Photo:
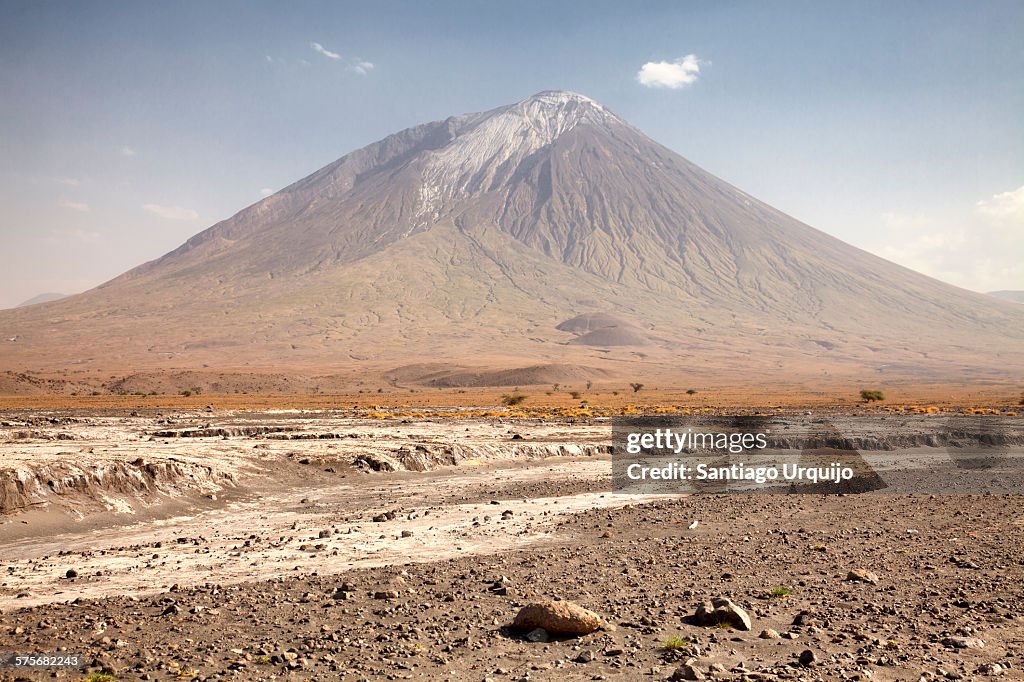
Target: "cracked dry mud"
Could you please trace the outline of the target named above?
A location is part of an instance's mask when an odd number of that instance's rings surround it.
[[[325,415],[5,415],[2,467],[26,479],[75,453],[74,464],[90,472],[143,459],[136,467],[175,460],[231,476],[204,478],[183,465],[183,480],[114,477],[117,490],[82,484],[34,497],[24,484],[19,499],[25,506],[0,516],[0,652],[83,653],[86,669],[0,670],[0,679],[80,679],[97,670],[122,679],[334,680],[339,679],[563,680],[770,679],[819,680],[1024,679],[1024,505],[1020,496],[1004,494],[727,495],[641,496],[610,493],[607,425],[473,420],[383,422]],[[615,630],[533,643],[507,627],[524,604],[553,598],[568,599],[604,617]],[[702,603],[721,595],[750,614],[751,631],[696,625],[691,617]],[[425,471],[374,471],[367,454],[425,465]],[[174,436],[156,431],[227,428],[221,435]],[[257,423],[271,430],[240,431]]]

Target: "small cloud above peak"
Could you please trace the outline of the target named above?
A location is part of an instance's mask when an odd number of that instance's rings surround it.
[[[119,151],[120,155],[126,157],[133,157],[137,155],[137,152],[131,147],[126,145],[122,147]]]
[[[351,71],[360,75],[367,75],[375,68],[373,63],[362,59],[357,59],[351,64],[347,68]]]
[[[333,60],[341,60],[342,58],[341,54],[330,50],[326,48],[319,42],[311,42],[310,46],[313,51],[323,56]]]
[[[680,89],[693,84],[699,77],[701,65],[709,63],[701,60],[694,54],[689,54],[672,61],[648,62],[643,65],[636,76],[637,81],[645,87],[674,89]]]
[[[363,76],[367,75],[375,68],[375,64],[368,60],[358,57],[344,58],[342,54],[329,49],[319,42],[310,42],[310,48],[316,53],[333,61],[340,62],[347,71]],[[311,65],[306,60],[298,59],[299,65],[308,66]]]

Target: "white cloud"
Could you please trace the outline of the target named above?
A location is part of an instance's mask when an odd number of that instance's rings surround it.
[[[176,206],[166,206],[149,203],[142,205],[142,209],[151,214],[164,219],[173,220],[197,220],[199,217],[198,213],[193,209]]]
[[[262,188],[260,191],[260,195],[264,197],[271,196],[274,192],[275,191],[271,188]]]
[[[73,210],[81,212],[88,212],[91,210],[89,205],[86,203],[67,200],[63,198],[57,201],[59,207]]]
[[[131,146],[125,146],[120,149],[120,154],[125,157],[132,157],[136,156],[136,152]]]
[[[670,62],[666,61],[645,63],[641,68],[636,77],[639,83],[646,87],[677,89],[693,84],[698,78],[702,64],[707,63],[700,60],[693,53]]]
[[[56,178],[56,182],[60,184],[74,187],[78,187],[80,185],[80,181],[76,178],[66,177]]]
[[[338,53],[332,51],[326,48],[321,44],[317,42],[313,42],[309,44],[314,51],[332,60],[341,60],[342,56]]]
[[[997,194],[989,199],[979,201],[976,206],[978,212],[984,216],[1000,221],[1012,222],[1024,226],[1024,185],[1018,189]]]
[[[347,67],[350,70],[360,75],[367,75],[370,71],[374,69],[374,64],[371,62],[357,58],[354,63]]]
[[[958,286],[981,292],[1004,289],[1024,289],[1024,260],[1020,256],[1024,251],[1024,226],[1024,188],[999,194],[953,212],[945,211],[940,217],[916,213],[883,213],[879,220],[886,228],[886,243],[873,249],[878,255],[917,271]]]

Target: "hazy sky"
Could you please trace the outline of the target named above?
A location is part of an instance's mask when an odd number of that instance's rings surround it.
[[[164,253],[204,228],[354,149],[411,125],[512,102],[544,89],[574,89],[605,104],[659,142],[755,196],[843,240],[955,284],[978,290],[1024,289],[1024,2],[625,2],[453,3],[56,2],[0,0],[0,307],[11,306],[42,292],[79,292]]]

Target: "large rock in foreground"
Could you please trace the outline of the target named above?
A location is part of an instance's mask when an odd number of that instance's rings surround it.
[[[530,604],[523,607],[516,616],[512,624],[513,628],[524,630],[542,629],[551,634],[576,636],[588,634],[601,629],[614,629],[597,614],[569,601],[547,601]]]
[[[727,598],[718,597],[713,599],[711,604],[701,604],[697,609],[693,617],[695,623],[702,626],[726,625],[740,630],[747,631],[751,630],[752,622],[746,611]]]

